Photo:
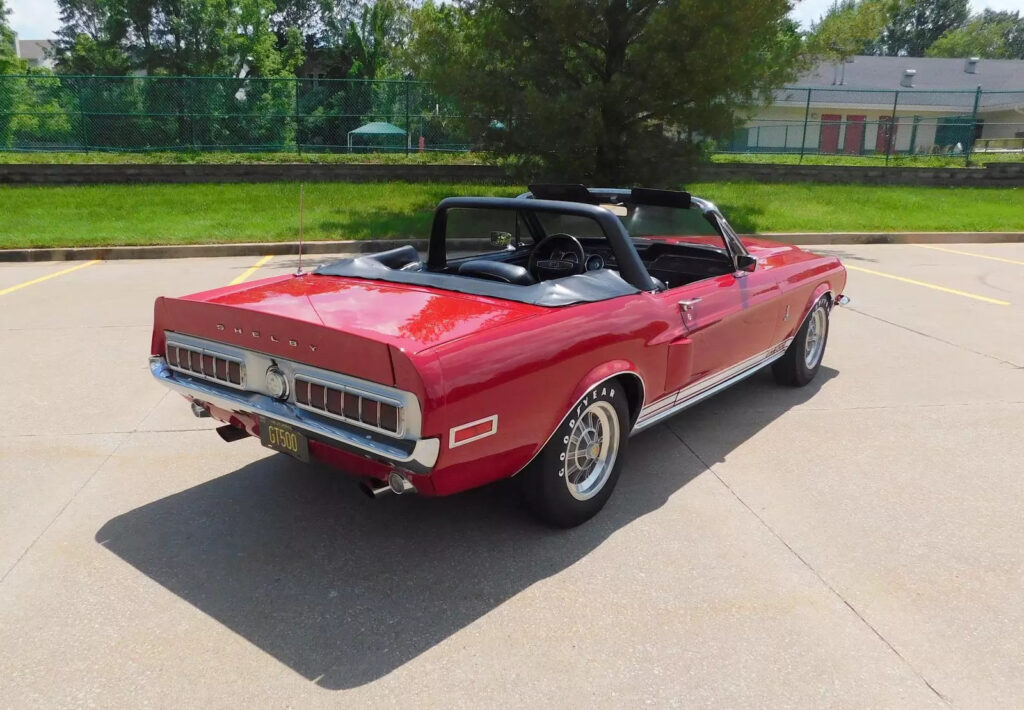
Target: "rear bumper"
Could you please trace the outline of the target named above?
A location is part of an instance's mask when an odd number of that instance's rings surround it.
[[[441,442],[436,438],[410,439],[391,439],[320,417],[290,404],[259,393],[230,389],[173,371],[162,356],[151,356],[150,361],[151,374],[160,383],[192,400],[208,404],[225,411],[252,416],[261,416],[287,424],[300,430],[312,439],[384,462],[393,464],[417,474],[430,474],[437,461]]]

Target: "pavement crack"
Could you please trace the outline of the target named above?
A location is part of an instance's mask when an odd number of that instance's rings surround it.
[[[1008,365],[1016,369],[1024,369],[1024,365],[1003,359],[997,356],[991,355],[933,335],[875,315],[866,312],[850,306],[845,306],[844,310],[884,323],[927,338],[956,348],[977,355]]]
[[[934,686],[870,621],[828,581],[822,575],[816,568],[795,549],[725,481],[712,465],[703,459],[673,427],[665,425],[672,434],[725,488],[755,519],[819,580],[822,585],[845,606],[939,699],[949,707],[954,707],[951,701]]]

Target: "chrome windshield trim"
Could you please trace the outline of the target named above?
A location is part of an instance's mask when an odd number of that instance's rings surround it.
[[[440,440],[436,438],[414,439],[395,439],[391,442],[377,440],[364,433],[342,429],[316,415],[307,413],[290,402],[281,401],[257,392],[243,392],[229,389],[173,371],[162,356],[150,356],[150,373],[160,383],[181,394],[232,412],[263,416],[293,426],[318,438],[343,447],[369,453],[387,461],[398,463],[416,473],[428,473],[436,464],[440,449]]]

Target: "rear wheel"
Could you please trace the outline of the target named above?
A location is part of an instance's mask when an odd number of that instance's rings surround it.
[[[605,505],[617,482],[628,435],[629,417],[625,394],[617,382],[613,380],[595,388],[577,404],[542,450],[522,475],[525,499],[532,513],[546,524],[565,528],[577,526],[592,517]]]
[[[816,303],[784,355],[771,365],[777,383],[792,386],[804,386],[812,380],[819,370],[826,346],[829,328],[829,301],[827,296],[823,296]]]

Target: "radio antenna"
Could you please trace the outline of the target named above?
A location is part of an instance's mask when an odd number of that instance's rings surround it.
[[[299,208],[299,226],[298,237],[299,241],[298,248],[298,266],[296,274],[297,276],[302,274],[303,235],[304,198],[304,183],[300,183]]]

